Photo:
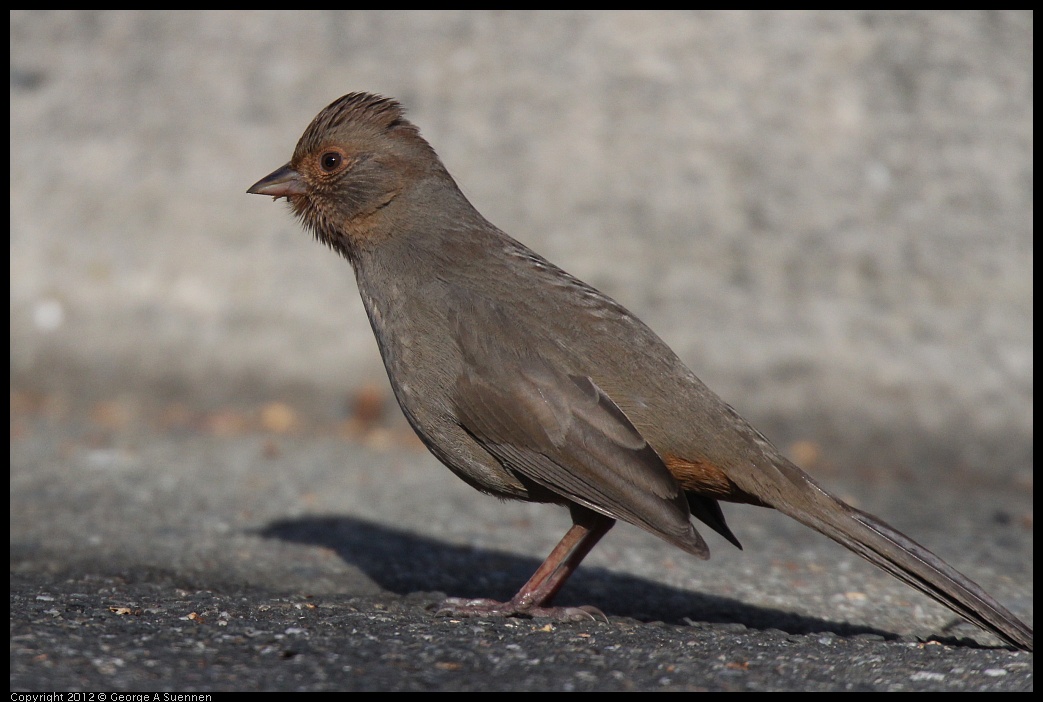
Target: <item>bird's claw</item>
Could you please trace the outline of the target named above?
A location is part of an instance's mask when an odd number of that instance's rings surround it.
[[[436,616],[477,617],[503,617],[553,619],[560,621],[597,621],[601,619],[608,623],[609,619],[602,611],[592,606],[560,607],[544,607],[520,604],[513,601],[503,602],[487,599],[448,598],[444,601],[436,612]]]

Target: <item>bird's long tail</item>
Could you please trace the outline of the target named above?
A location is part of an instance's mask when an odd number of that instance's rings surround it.
[[[778,510],[825,535],[896,577],[941,603],[960,615],[1018,648],[1031,651],[1033,647],[1033,630],[989,595],[979,586],[924,547],[875,517],[847,505],[825,491],[801,471],[810,492],[798,507],[787,504],[771,504]]]

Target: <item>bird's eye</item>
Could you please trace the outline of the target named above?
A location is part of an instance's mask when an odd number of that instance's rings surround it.
[[[343,156],[340,152],[331,151],[322,154],[320,161],[321,168],[327,173],[331,173],[339,169],[343,161]]]

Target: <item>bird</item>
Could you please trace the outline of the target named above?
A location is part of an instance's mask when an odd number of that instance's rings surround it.
[[[646,324],[615,300],[548,261],[486,220],[470,202],[397,100],[369,92],[351,92],[322,109],[300,137],[290,161],[250,187],[247,192],[285,200],[307,231],[350,262],[395,397],[408,422],[430,452],[457,476],[480,492],[500,498],[561,505],[569,509],[573,525],[511,600],[449,598],[440,612],[468,616],[548,616],[569,619],[596,609],[552,606],[554,597],[587,554],[618,520],[640,527],[699,559],[709,558],[709,547],[692,522],[693,518],[741,549],[719,503],[742,503],[774,509],[819,532],[1018,649],[1032,650],[1032,629],[963,574],[880,519],[843,502],[787,458],[769,440],[708,388]]]

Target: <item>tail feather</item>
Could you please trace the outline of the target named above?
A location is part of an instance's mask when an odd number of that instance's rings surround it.
[[[1031,651],[1033,647],[1032,630],[976,584],[927,549],[875,517],[842,503],[811,482],[817,493],[811,503],[802,505],[803,509],[790,509],[785,505],[775,506],[781,511],[829,537],[880,568],[946,606],[968,620],[1018,648]]]

